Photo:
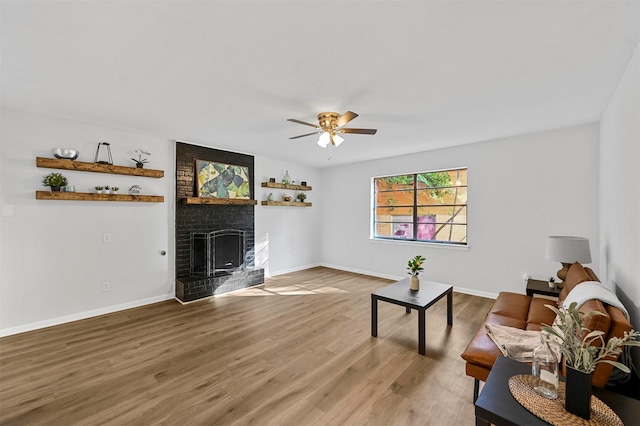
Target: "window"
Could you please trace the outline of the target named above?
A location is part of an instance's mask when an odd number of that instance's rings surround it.
[[[377,239],[404,240],[463,245],[467,245],[467,168],[435,171],[374,178],[374,197],[373,236]]]

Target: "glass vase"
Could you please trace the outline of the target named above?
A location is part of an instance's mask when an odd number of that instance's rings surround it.
[[[551,342],[549,333],[543,331],[541,334],[541,344],[533,350],[532,365],[532,374],[534,378],[534,390],[539,394],[549,399],[556,399],[558,396],[559,362],[558,358],[550,345],[555,344]]]

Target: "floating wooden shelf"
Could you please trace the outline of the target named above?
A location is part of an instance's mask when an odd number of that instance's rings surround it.
[[[312,187],[310,186],[295,185],[278,183],[268,182],[262,182],[260,186],[264,187],[282,189],[286,189],[304,191],[308,191],[312,190]]]
[[[308,202],[304,202],[284,201],[263,201],[262,200],[261,205],[266,206],[282,206],[303,207],[311,207],[312,203]]]
[[[79,171],[103,173],[137,176],[155,178],[160,178],[164,177],[164,170],[159,170],[149,169],[114,165],[82,162],[62,159],[54,159],[50,158],[36,157],[36,163],[37,167]]]
[[[100,194],[92,193],[70,192],[38,191],[36,191],[36,199],[41,200],[67,200],[90,201],[109,201],[132,202],[164,202],[164,196],[142,195],[120,194]]]
[[[181,198],[182,203],[187,204],[203,204],[226,205],[256,205],[258,201],[249,199],[236,199],[216,198],[194,197]]]

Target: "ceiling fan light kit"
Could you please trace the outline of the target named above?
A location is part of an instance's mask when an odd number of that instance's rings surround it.
[[[320,136],[317,142],[318,145],[323,148],[326,148],[330,142],[329,133],[325,132],[323,132]]]
[[[346,124],[359,116],[355,112],[348,111],[341,115],[335,112],[323,112],[317,115],[318,125],[295,119],[286,119],[288,121],[316,128],[316,132],[309,133],[292,137],[289,139],[295,139],[320,134],[317,144],[324,149],[329,145],[338,146],[345,140],[337,134],[342,133],[375,135],[378,129],[369,129],[341,128]]]

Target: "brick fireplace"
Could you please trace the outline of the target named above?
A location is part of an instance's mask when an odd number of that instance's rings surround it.
[[[197,205],[183,203],[182,199],[195,196],[194,167],[196,159],[249,167],[250,198],[254,200],[254,157],[249,155],[213,149],[180,142],[176,142],[176,297],[183,302],[191,301],[221,293],[248,287],[264,283],[264,269],[254,267],[255,248],[254,205]],[[213,233],[225,230],[242,231],[245,257],[243,265],[236,265],[232,268],[214,267],[206,273],[192,273],[192,244],[193,236]]]

